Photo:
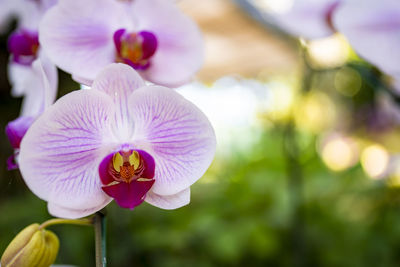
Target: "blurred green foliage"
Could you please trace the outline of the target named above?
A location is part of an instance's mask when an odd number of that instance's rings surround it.
[[[192,194],[190,205],[177,210],[165,211],[144,203],[133,211],[120,208],[114,203],[107,207],[108,232],[107,239],[108,266],[160,266],[164,267],[185,266],[201,267],[216,266],[264,266],[387,267],[400,266],[400,190],[395,187],[389,187],[382,181],[367,179],[359,164],[338,174],[326,168],[316,151],[317,136],[295,130],[294,137],[299,146],[298,159],[302,173],[302,196],[297,206],[293,205],[288,175],[289,171],[285,152],[283,131],[280,127],[266,128],[260,141],[243,152],[236,152],[228,158],[217,158],[205,176],[191,188]],[[4,133],[0,131],[0,193],[0,253],[17,233],[29,224],[50,219],[45,202],[39,199],[27,189],[18,171],[6,171],[5,161],[12,151]],[[71,264],[79,266],[94,266],[94,233],[91,227],[67,225],[49,227],[60,239],[60,252],[56,262],[60,264]],[[17,117],[21,99],[10,98],[6,72],[7,54],[5,45],[6,41],[4,35],[0,41],[0,128],[4,129],[7,122]],[[374,93],[371,85],[364,83],[359,93],[350,98],[342,95],[338,102],[356,109],[360,104],[373,102]],[[329,73],[321,73],[313,87],[326,89],[334,83],[334,70]],[[66,74],[60,74],[60,96],[77,87]],[[369,75],[360,72],[364,78]]]
[[[282,136],[279,129],[265,132],[260,143],[248,150],[246,154],[236,154],[228,161],[217,159],[203,180],[192,187],[192,199],[191,204],[178,210],[166,211],[144,204],[132,211],[120,208],[114,203],[107,207],[108,216],[108,266],[289,266],[293,266],[293,225],[292,220],[293,210],[290,204],[285,160],[282,151]],[[304,174],[304,198],[301,204],[303,227],[299,229],[303,232],[302,265],[307,266],[398,266],[400,255],[400,195],[398,190],[389,188],[379,182],[366,179],[359,165],[338,175],[326,169],[319,159],[311,142],[308,146],[302,148],[301,154],[309,154],[302,163]],[[1,178],[0,231],[0,251],[4,250],[10,240],[26,225],[35,222],[42,222],[49,218],[45,203],[34,196],[24,185],[16,170]],[[64,225],[51,228],[60,237],[61,245],[57,262],[85,266],[94,266],[93,228]]]

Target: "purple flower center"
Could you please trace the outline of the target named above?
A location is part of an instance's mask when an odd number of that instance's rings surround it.
[[[37,57],[39,46],[38,33],[22,29],[11,34],[8,40],[8,47],[9,51],[12,55],[12,60],[17,63],[24,65],[30,65]]]
[[[151,58],[155,53],[157,49],[158,43],[156,36],[152,32],[146,31],[142,31],[135,33],[126,33],[126,29],[118,29],[114,34],[114,41],[117,53],[116,54],[116,62],[121,62],[129,65],[137,70],[142,70],[147,69],[150,65]]]
[[[151,188],[155,181],[153,178],[155,166],[154,160],[147,152],[140,150],[131,150],[127,151],[121,151],[111,154],[104,158],[99,167],[99,173],[101,181],[103,185],[102,190],[108,195],[112,197],[116,200],[117,204],[124,208],[128,208],[132,209],[140,204],[144,201],[146,194]]]

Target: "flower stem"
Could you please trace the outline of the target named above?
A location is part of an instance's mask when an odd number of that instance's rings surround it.
[[[89,226],[93,224],[93,220],[92,218],[76,219],[65,219],[58,218],[54,219],[51,219],[46,221],[39,226],[39,229],[43,229],[47,227],[52,225],[63,224],[68,224],[83,225],[87,225]]]
[[[106,215],[101,212],[97,212],[94,216],[93,221],[95,233],[95,249],[96,267],[106,267],[106,220],[105,216]]]
[[[291,266],[298,267],[306,266],[305,252],[306,248],[305,229],[304,225],[303,196],[303,175],[302,166],[300,160],[301,155],[298,147],[296,133],[292,119],[286,124],[284,131],[284,137],[283,151],[286,158],[288,181],[288,185],[289,195],[291,203],[292,213],[291,239],[290,241],[292,248]]]

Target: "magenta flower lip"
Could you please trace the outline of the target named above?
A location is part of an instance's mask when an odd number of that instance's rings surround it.
[[[132,209],[140,204],[144,201],[146,193],[151,189],[155,181],[154,179],[155,163],[153,158],[147,152],[140,150],[134,150],[122,151],[124,150],[106,156],[100,164],[99,169],[99,175],[103,185],[102,188],[105,193],[111,197],[113,197],[120,206],[124,208],[128,208]]]
[[[6,127],[5,131],[11,145],[14,149],[18,149],[22,140],[23,137],[32,123],[33,123],[34,119],[33,117],[23,116],[22,116],[13,121],[9,122]]]
[[[165,209],[174,209],[190,203],[190,186],[201,177],[209,166],[214,156],[216,143],[213,129],[205,115],[196,107],[173,90],[159,86],[147,86],[135,70],[125,64],[114,64],[107,67],[96,77],[90,90],[79,90],[66,95],[51,106],[31,125],[21,142],[19,158],[20,171],[28,187],[38,196],[48,202],[49,212],[55,216],[73,218],[86,216],[102,208],[114,199],[121,207],[132,209],[144,201],[158,207]]]
[[[13,170],[18,168],[17,158],[19,153],[20,144],[29,127],[30,127],[34,120],[34,118],[29,116],[22,116],[8,123],[5,129],[6,134],[13,149],[14,149],[14,153],[8,158],[6,163],[7,165],[7,169],[9,170]]]
[[[24,65],[31,65],[33,61],[37,58],[37,55],[39,47],[38,33],[22,29],[11,34],[8,40],[8,47],[9,51],[12,55],[12,60],[17,63]]]

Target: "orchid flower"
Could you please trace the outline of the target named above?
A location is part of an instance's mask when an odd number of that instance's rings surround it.
[[[17,168],[17,161],[21,141],[29,127],[38,116],[49,106],[53,103],[56,97],[57,89],[57,71],[54,65],[46,61],[44,63],[39,59],[33,62],[31,71],[28,74],[23,81],[25,82],[29,81],[31,83],[23,85],[23,86],[31,90],[27,90],[22,104],[20,116],[16,119],[8,123],[6,127],[6,133],[10,142],[10,143],[14,150],[14,154],[7,160],[7,166],[9,170]]]
[[[189,203],[191,185],[203,175],[213,159],[216,144],[214,131],[207,118],[197,107],[173,90],[159,86],[147,86],[137,72],[126,64],[115,63],[102,70],[95,79],[91,89],[74,91],[64,96],[51,106],[33,123],[22,140],[19,161],[21,173],[28,187],[40,198],[48,201],[49,212],[55,216],[67,218],[83,217],[101,209],[114,199],[119,206],[132,209],[144,201],[164,209],[174,209]]]
[[[339,6],[333,17],[333,21],[335,26],[340,32],[344,34],[357,53],[368,61],[380,68],[384,72],[397,78],[400,78],[400,9],[400,2],[396,0],[384,0],[380,1],[372,0],[364,0],[361,5],[360,1],[348,0]]]
[[[39,28],[40,36],[40,42],[51,59],[58,67],[71,74],[75,80],[89,84],[96,76],[101,69],[113,62],[120,62],[129,65],[140,73],[143,78],[157,84],[176,86],[188,81],[191,77],[201,66],[203,55],[203,44],[201,34],[194,22],[180,12],[173,1],[155,0],[118,1],[114,0],[60,0],[58,4],[46,14]]]
[[[53,103],[56,97],[58,80],[56,67],[51,62],[39,47],[38,32],[39,21],[48,8],[55,4],[57,0],[43,0],[39,1],[27,0],[0,0],[0,8],[2,8],[2,12],[0,12],[0,22],[4,24],[9,17],[13,15],[17,17],[18,21],[18,29],[10,35],[8,42],[8,47],[11,54],[8,69],[9,79],[12,86],[11,94],[16,97],[24,96],[20,117],[10,122],[6,127],[6,133],[14,150],[14,154],[7,160],[7,165],[8,169],[14,169],[18,167],[18,158],[20,143],[27,130],[35,119],[38,116],[43,112],[46,107]]]
[[[332,15],[341,0],[295,0],[291,9],[287,12],[281,15],[277,16],[278,23],[284,30],[293,35],[302,37],[308,39],[315,39],[329,36],[335,32],[332,26],[332,20],[331,22]]]

